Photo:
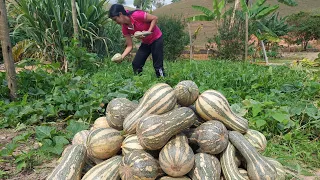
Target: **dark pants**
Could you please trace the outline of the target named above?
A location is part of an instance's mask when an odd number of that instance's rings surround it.
[[[134,59],[132,63],[133,70],[135,74],[138,74],[142,72],[143,70],[143,66],[144,66],[147,59],[151,52],[153,61],[153,66],[155,70],[157,77],[161,77],[165,76],[164,72],[163,63],[163,40],[162,36],[156,40],[151,44],[150,45],[142,43],[139,48]]]

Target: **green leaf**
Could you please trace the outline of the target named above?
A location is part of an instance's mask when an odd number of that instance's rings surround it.
[[[55,127],[43,126],[37,126],[36,129],[36,136],[37,140],[41,141],[46,138],[52,138],[52,135],[55,133],[56,129]]]
[[[27,167],[26,166],[26,162],[25,161],[21,161],[17,164],[16,168],[19,173],[23,168]]]
[[[195,16],[187,18],[188,21],[210,21],[214,20],[214,17],[212,17],[205,15],[195,15]]]
[[[278,0],[278,2],[282,3],[289,6],[297,6],[298,5],[295,0]]]
[[[14,137],[12,141],[15,142],[23,141],[27,141],[29,137],[34,133],[28,131],[26,132],[25,132],[15,137]]]
[[[56,145],[60,145],[63,146],[69,144],[69,142],[65,137],[61,136],[57,136],[53,137],[53,140]]]
[[[266,125],[266,121],[261,119],[259,120],[258,120],[255,122],[257,127],[259,128],[265,125]]]
[[[17,144],[13,143],[8,143],[5,148],[0,151],[0,155],[3,156],[11,156],[14,151],[18,146]]]
[[[284,140],[291,141],[292,139],[292,133],[288,133],[284,135],[283,138]]]
[[[77,132],[88,129],[89,127],[89,125],[84,123],[85,122],[81,122],[72,120],[69,123],[69,124],[66,129],[68,132],[68,138],[72,138]]]
[[[246,6],[246,1],[244,0],[240,0],[241,7],[243,12],[245,13],[249,13],[249,10],[247,4]]]
[[[279,112],[274,112],[276,113],[272,114],[272,117],[276,120],[281,123],[285,122],[287,119],[287,121],[290,120],[289,116],[290,115]]]
[[[255,117],[262,111],[262,107],[261,104],[257,104],[253,105],[252,109],[253,117]]]
[[[209,9],[203,6],[193,5],[192,6],[193,9],[201,11],[203,14],[209,17],[213,16],[213,12]]]
[[[233,112],[239,116],[241,116],[241,117],[245,115],[247,112],[248,111],[244,108],[243,108],[238,104],[232,104],[230,107]]]
[[[279,8],[279,5],[273,5],[275,6],[268,7],[259,12],[254,18],[254,19],[258,20],[263,18],[267,16],[275,11]]]

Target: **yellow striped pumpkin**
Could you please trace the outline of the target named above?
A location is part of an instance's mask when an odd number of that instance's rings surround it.
[[[105,115],[104,117],[100,117],[95,120],[90,130],[94,130],[100,128],[106,128],[110,127],[109,122],[108,124],[107,118]]]
[[[119,167],[119,173],[122,180],[154,180],[157,178],[161,171],[158,161],[149,154],[146,152],[142,150],[135,150],[123,156],[122,160]]]
[[[167,84],[165,83],[158,83],[147,90],[147,91],[144,95],[139,103],[138,107],[127,116],[124,120],[123,124],[123,128],[126,134],[134,134],[136,131],[136,127],[138,122],[141,117],[144,117],[150,114],[162,114],[167,112],[171,110],[175,107],[177,99],[174,92],[174,89]]]
[[[242,134],[236,131],[230,131],[229,133],[229,137],[230,141],[246,160],[246,163],[248,175],[250,179],[259,180],[275,180],[277,176],[275,167],[269,162],[261,155],[259,153],[244,137]]]
[[[122,143],[121,150],[122,148],[122,154],[125,155],[135,150],[143,150],[143,148],[140,144],[137,136],[135,135],[128,135],[124,140]]]
[[[190,146],[189,146],[187,137],[184,134],[180,133],[172,138],[162,149],[160,152],[159,156],[159,160],[160,166],[164,172],[170,176],[175,177],[177,177],[185,175],[191,170],[194,164],[194,154]]]
[[[83,168],[85,163],[86,153],[86,148],[85,146],[80,144],[75,144],[77,145],[73,145],[69,148],[67,150],[63,156],[60,162],[47,177],[46,180],[79,180],[81,179],[82,171]]]
[[[195,102],[198,97],[199,93],[199,89],[195,82],[194,82],[190,80],[186,80],[179,82],[174,88],[177,99],[177,103],[181,105],[187,107],[191,105]]]
[[[241,174],[238,168],[238,165],[235,158],[236,152],[236,150],[234,146],[229,142],[227,147],[221,154],[220,161],[223,175],[224,179],[229,180],[248,180],[242,173]]]
[[[161,149],[169,140],[173,136],[179,133],[183,130],[191,126],[194,122],[196,117],[194,113],[190,108],[186,107],[180,107],[182,108],[177,108],[167,113],[160,115],[150,115],[144,118],[141,118],[137,127],[137,135],[140,143],[143,148],[150,150],[154,150]]]
[[[237,115],[231,110],[228,102],[226,98],[220,92],[213,90],[207,90],[202,93],[198,98],[195,104],[196,110],[200,116],[204,119],[208,121],[211,120],[218,120],[224,123],[225,126],[229,129],[241,132],[242,133],[246,133],[248,129],[248,121],[242,117]]]
[[[117,130],[112,128],[100,128],[95,130],[91,131],[88,137],[86,145],[87,145],[87,150],[89,155],[95,158],[102,159],[106,159],[113,156],[117,154],[121,147],[121,144],[124,138],[121,135],[120,131]]]
[[[112,157],[93,167],[83,176],[82,180],[120,180],[119,169],[119,165],[122,159],[122,156],[117,156],[119,155]]]
[[[110,126],[111,127],[118,130],[122,130],[123,128],[123,122],[126,117],[134,110],[137,108],[138,104],[135,103],[125,98],[115,98],[109,102],[106,109],[106,115],[108,123]]]
[[[198,153],[196,154],[195,155],[195,162],[194,166],[190,172],[188,173],[189,177],[193,180],[220,180],[221,172],[221,168],[219,160],[214,156],[209,154],[203,153]]]
[[[256,130],[251,129],[247,129],[249,130],[244,134],[244,136],[257,150],[261,153],[265,151],[267,145],[267,141],[265,136],[260,132]]]

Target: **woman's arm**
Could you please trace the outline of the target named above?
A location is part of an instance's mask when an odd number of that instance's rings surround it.
[[[148,22],[150,22],[150,26],[148,30],[150,32],[152,32],[157,23],[158,17],[154,15],[152,15],[148,13],[147,13],[145,21]]]
[[[129,53],[130,53],[133,48],[133,45],[131,36],[129,35],[130,36],[125,36],[126,42],[126,48],[122,54],[121,56],[123,60]]]

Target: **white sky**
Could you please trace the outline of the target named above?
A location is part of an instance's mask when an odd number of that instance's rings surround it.
[[[126,4],[124,4],[125,6],[134,7],[133,5],[133,1],[135,0],[125,0]],[[117,0],[110,0],[109,4],[110,3],[113,4],[117,2]],[[171,2],[171,0],[165,0],[165,4],[170,4]]]

